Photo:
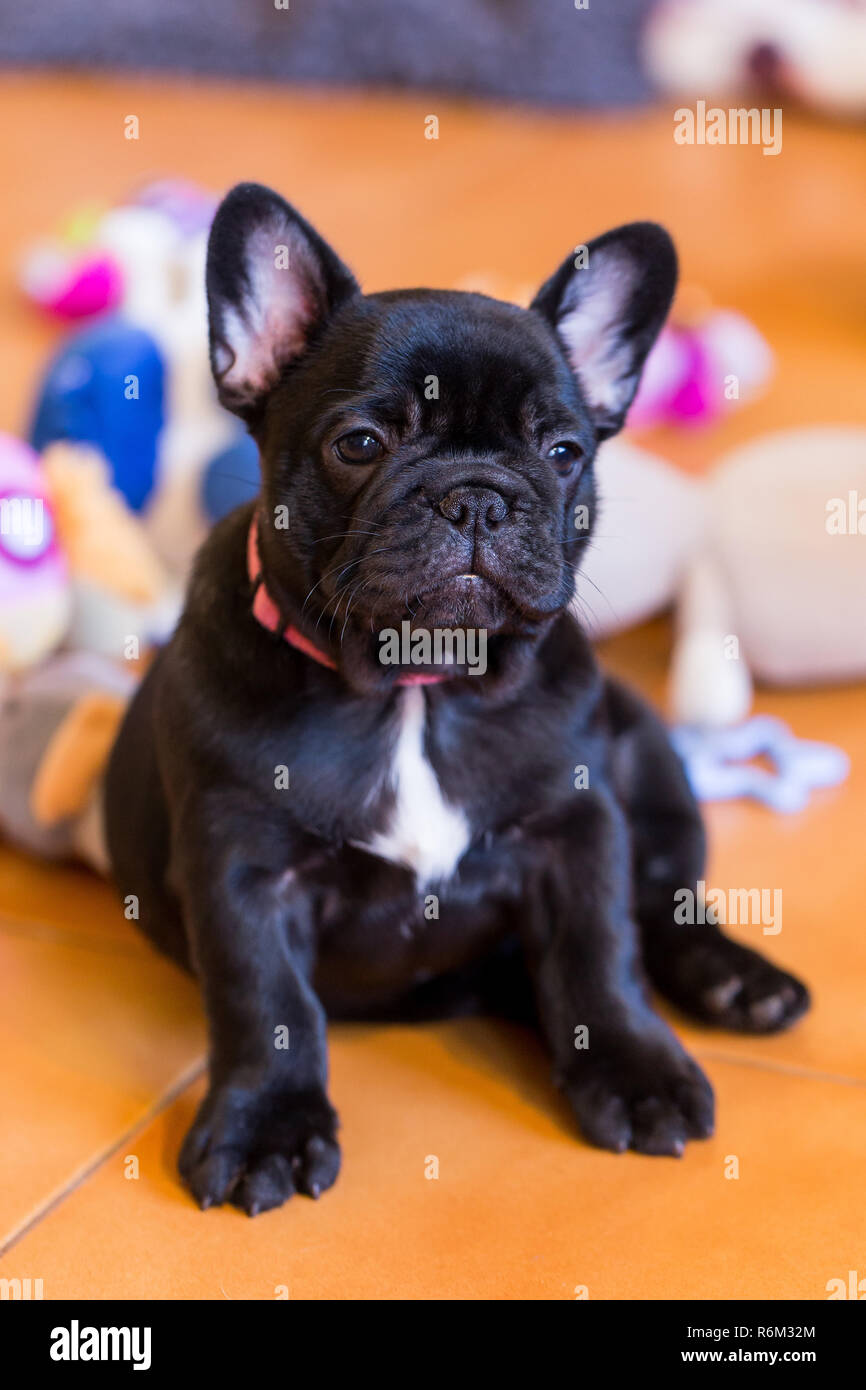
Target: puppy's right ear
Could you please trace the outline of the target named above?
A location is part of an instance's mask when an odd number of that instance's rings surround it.
[[[270,390],[276,385],[283,370],[303,353],[322,324],[345,300],[360,292],[354,277],[312,227],[278,194],[259,184],[239,184],[227,195],[216,212],[209,239],[206,276],[211,364],[221,404],[253,424]]]

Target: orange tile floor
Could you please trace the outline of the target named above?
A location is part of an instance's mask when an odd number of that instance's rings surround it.
[[[42,1278],[45,1298],[300,1298],[576,1298],[826,1298],[827,1280],[866,1270],[863,1155],[866,1150],[866,958],[861,920],[866,806],[866,704],[863,688],[761,693],[758,707],[780,714],[803,736],[831,738],[853,757],[851,780],[790,818],[742,803],[710,808],[711,882],[783,889],[783,930],[762,945],[812,983],[815,1010],[790,1036],[739,1040],[673,1019],[714,1080],[720,1109],[716,1136],[677,1161],[602,1154],[581,1143],[549,1082],[541,1049],[522,1031],[479,1020],[417,1028],[339,1027],[332,1029],[333,1096],[343,1118],[344,1170],[336,1188],[317,1204],[301,1199],[252,1222],[231,1209],[199,1213],[178,1184],[173,1162],[202,1087],[203,1031],[195,987],[136,938],[106,886],[83,870],[49,867],[0,848],[0,1276]],[[777,351],[777,374],[767,395],[714,429],[692,436],[659,431],[650,443],[685,467],[701,470],[732,443],[764,428],[829,419],[866,424],[866,283],[862,275],[863,136],[786,117],[784,154],[770,161],[753,148],[699,150],[673,146],[669,111],[600,119],[495,110],[428,97],[353,97],[127,79],[16,75],[0,91],[3,187],[15,189],[0,235],[0,428],[24,429],[34,381],[57,332],[18,300],[11,271],[19,249],[79,200],[118,198],[146,175],[184,174],[219,189],[244,176],[275,183],[324,229],[372,289],[400,283],[450,284],[484,271],[511,285],[541,281],[569,246],[618,221],[650,215],[670,224],[681,248],[685,278],[754,317]],[[661,620],[606,644],[609,663],[661,700],[670,636]],[[139,114],[141,141],[123,141],[123,117]],[[440,115],[440,142],[423,140],[423,117]]]

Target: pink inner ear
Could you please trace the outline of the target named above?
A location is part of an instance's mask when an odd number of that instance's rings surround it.
[[[306,331],[314,316],[315,270],[308,247],[291,228],[261,226],[248,239],[245,249],[248,292],[239,308],[226,306],[223,319],[223,335],[226,366],[222,371],[218,359],[217,368],[222,386],[240,399],[254,398],[274,386],[283,367],[302,352],[306,344]]]
[[[563,316],[558,325],[558,331],[565,345],[569,359],[592,406],[617,411],[626,388],[622,382],[630,376],[631,353],[620,337],[621,324],[634,284],[634,271],[629,263],[609,253],[600,255],[596,252],[594,262],[587,269],[574,271],[578,294],[576,305]]]

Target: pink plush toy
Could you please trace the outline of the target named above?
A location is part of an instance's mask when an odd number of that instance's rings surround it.
[[[186,180],[167,179],[145,185],[127,201],[114,210],[81,207],[72,214],[58,236],[37,242],[24,256],[19,275],[20,288],[31,301],[58,318],[71,321],[89,317],[117,308],[129,289],[123,255],[118,255],[114,241],[115,213],[144,214],[140,221],[145,228],[152,224],[152,214],[159,214],[177,238],[192,238],[208,228],[216,202],[212,195]]]
[[[31,252],[22,268],[21,284],[25,294],[37,304],[58,318],[73,320],[89,317],[114,307],[120,301],[121,285],[119,268],[109,256],[97,253],[72,254],[60,246],[42,244]]]
[[[59,643],[70,619],[71,598],[66,561],[58,540],[53,509],[46,490],[37,455],[29,446],[8,435],[0,435],[0,672],[19,671],[42,659]]]
[[[41,240],[26,253],[20,269],[19,282],[25,295],[40,307],[55,316],[67,320],[86,318],[114,308],[119,304],[122,293],[122,273],[116,259],[93,241],[103,210],[86,207],[78,209],[66,222],[58,236]]]
[[[772,369],[772,354],[763,337],[745,317],[731,310],[711,310],[692,322],[675,308],[674,315],[649,354],[638,392],[629,414],[628,426],[635,430],[659,424],[699,425],[709,423],[741,401],[755,395],[768,379]]]

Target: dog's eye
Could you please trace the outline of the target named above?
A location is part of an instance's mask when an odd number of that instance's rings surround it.
[[[563,441],[554,445],[548,452],[547,457],[553,461],[556,468],[561,476],[568,476],[583,456],[583,450],[580,445],[571,441]]]
[[[337,455],[344,462],[354,464],[370,464],[376,462],[384,452],[384,448],[380,441],[373,435],[363,430],[359,430],[348,433],[340,438],[334,446]]]

